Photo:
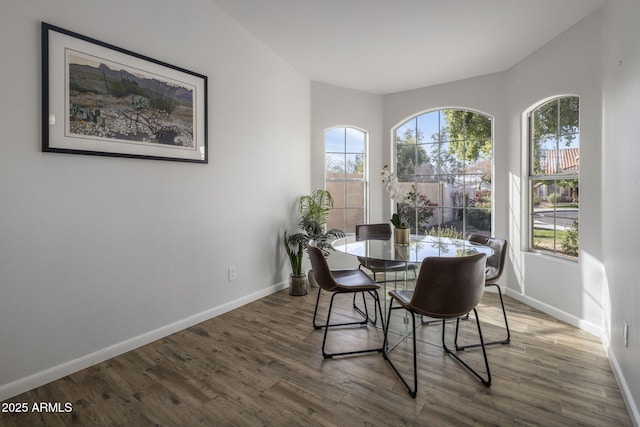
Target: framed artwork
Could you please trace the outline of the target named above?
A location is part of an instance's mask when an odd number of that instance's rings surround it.
[[[42,22],[42,151],[51,152],[139,158],[202,163],[208,163],[207,132],[207,77],[118,47]]]

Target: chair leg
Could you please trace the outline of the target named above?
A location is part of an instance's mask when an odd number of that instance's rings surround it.
[[[480,345],[482,349],[487,377],[486,379],[481,376],[477,371],[472,368],[465,362],[461,359],[451,350],[446,346],[445,338],[445,334],[446,324],[444,319],[442,322],[442,344],[445,351],[460,363],[480,380],[482,384],[487,387],[491,387],[491,375],[484,341],[478,316],[477,310],[474,308],[474,313],[476,320],[477,327],[480,340]],[[457,330],[458,323],[457,322],[456,328]]]
[[[374,321],[374,327],[377,323],[377,318],[378,314],[380,315],[381,325],[384,332],[385,328],[385,325],[384,316],[382,312],[381,306],[380,297],[377,291],[369,291],[374,299],[378,309],[376,316],[376,318]]]
[[[421,317],[421,324],[424,325],[429,325],[437,323],[440,323],[440,319],[426,320],[424,320],[424,316],[422,314]]]
[[[400,309],[401,307],[393,308],[393,297],[390,302],[388,315],[384,329],[383,356],[386,361],[387,361],[403,384],[411,397],[415,399],[417,392],[417,362],[416,339],[416,335],[415,331],[416,327],[415,320],[415,316],[413,312],[411,312],[413,331],[413,371],[414,381],[413,388],[410,386],[396,367],[391,360],[387,351],[388,337],[388,331],[392,310]]]
[[[363,302],[363,306],[364,310],[357,306],[356,302],[356,298],[357,292],[354,292],[353,299],[353,308],[365,318],[365,319],[369,319],[368,307],[367,306],[366,301],[366,297],[365,292],[361,292]],[[376,318],[373,322],[374,326],[377,322],[377,313],[375,314]]]
[[[368,315],[364,313],[359,310],[356,310],[361,314],[364,319],[355,321],[354,322],[336,323],[330,324],[329,327],[338,326],[361,325],[365,325],[370,322],[375,325],[377,321],[377,315],[375,319],[371,319]],[[320,292],[322,292],[322,288],[318,288],[318,297],[316,300],[316,307],[313,313],[313,329],[319,329],[326,328],[328,325],[317,324],[316,320],[318,312],[318,305],[320,301]],[[333,303],[333,298],[341,292],[334,292],[331,296],[331,301],[329,305],[329,310],[327,313],[327,319],[331,313],[331,307]],[[354,296],[355,294],[358,292],[354,292]]]
[[[485,286],[494,286],[498,289],[498,293],[500,300],[503,315],[506,331],[506,337],[504,340],[500,340],[488,342],[484,344],[486,346],[499,344],[506,345],[510,343],[510,331],[508,323],[507,316],[503,300],[503,298],[500,286],[497,284],[489,284]],[[473,344],[462,346],[458,346],[457,342],[458,336],[458,326],[459,318],[456,324],[455,347],[456,351],[466,350],[464,349],[479,347],[481,344]]]
[[[499,343],[504,344],[509,344],[510,342],[510,331],[508,323],[507,316],[505,308],[502,294],[500,286],[497,284],[492,284],[489,286],[495,286],[498,290],[501,306],[505,323],[505,327],[506,329],[507,335],[505,340],[499,341]]]
[[[337,292],[332,295],[328,311],[325,325],[316,326],[315,321],[315,312],[314,315],[314,327],[317,329],[324,328],[324,334],[322,346],[322,353],[324,358],[332,358],[338,356],[342,356],[351,355],[374,352],[383,352],[383,347],[375,348],[335,353],[327,353],[325,349],[326,342],[329,328],[331,327],[353,325],[365,325],[372,320],[366,317],[364,321],[358,322],[350,322],[334,324],[329,323],[334,299],[338,294]],[[374,298],[375,304],[377,307],[377,311],[382,315],[379,299],[376,294]]]
[[[360,312],[360,313],[364,315],[362,309],[359,308],[356,303],[356,297],[357,293],[354,293],[353,296],[353,308]],[[364,292],[363,295],[363,304],[366,312],[366,302]],[[373,277],[374,283],[376,280],[376,274],[375,272],[371,272],[373,273]],[[359,266],[360,270],[361,269],[360,267],[362,266]]]
[[[380,318],[382,323],[382,327],[384,330],[384,318],[381,311],[381,306],[379,299],[379,296],[376,291],[362,291],[362,297],[363,301],[364,311],[354,304],[353,308],[358,312],[374,326],[378,325],[377,324],[378,314],[380,314]],[[365,292],[369,293],[374,301],[374,319],[370,319],[367,306],[366,302]],[[376,307],[380,309],[376,311]]]

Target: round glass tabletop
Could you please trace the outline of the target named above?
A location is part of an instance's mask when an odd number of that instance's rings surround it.
[[[464,256],[480,253],[490,256],[494,253],[490,247],[479,245],[468,240],[447,238],[443,237],[411,235],[409,244],[405,245],[394,244],[393,237],[387,240],[356,240],[355,235],[349,235],[343,238],[337,239],[332,242],[332,247],[337,251],[351,255],[384,261],[403,261],[409,263],[421,263],[425,257],[449,257]]]

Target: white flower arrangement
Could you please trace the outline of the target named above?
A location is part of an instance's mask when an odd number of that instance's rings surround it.
[[[397,213],[393,214],[391,221],[395,228],[409,228],[409,222],[407,218],[411,213],[415,214],[416,209],[421,208],[431,208],[424,211],[427,221],[433,214],[433,207],[438,205],[429,200],[426,195],[417,191],[415,184],[412,184],[411,191],[408,192],[401,189],[396,175],[390,171],[389,165],[385,165],[381,172],[381,181],[392,200],[396,203]]]

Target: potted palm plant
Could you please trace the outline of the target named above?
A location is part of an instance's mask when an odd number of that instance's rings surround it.
[[[344,236],[344,231],[337,229],[326,230],[326,223],[328,219],[330,207],[335,203],[329,191],[318,189],[309,195],[301,196],[298,201],[297,209],[301,219],[298,224],[299,232],[289,235],[285,232],[284,243],[292,268],[292,272],[289,289],[291,295],[303,295],[307,293],[307,279],[302,270],[303,255],[306,251],[308,241],[314,241],[315,245],[322,251],[325,256],[329,255],[331,248],[330,244],[333,239]],[[311,269],[308,276],[311,283],[315,283]]]
[[[285,230],[284,237],[284,245],[291,265],[292,271],[290,277],[289,294],[297,296],[307,294],[307,279],[305,275],[302,271],[302,264],[307,240],[305,235],[302,233],[296,233],[289,236]]]

